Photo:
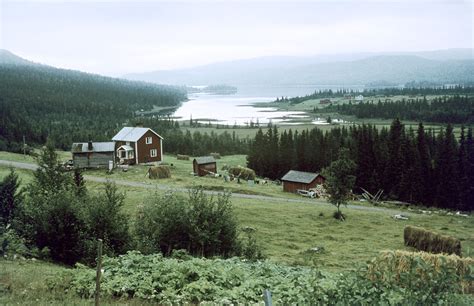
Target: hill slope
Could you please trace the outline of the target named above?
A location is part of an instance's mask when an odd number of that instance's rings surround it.
[[[121,124],[133,117],[136,111],[142,109],[150,109],[154,106],[170,106],[177,105],[186,98],[186,92],[178,88],[168,86],[135,82],[89,74],[76,71],[60,69],[31,63],[8,52],[2,51],[0,57],[0,107],[2,111],[0,115],[0,150],[16,150],[16,143],[21,142],[24,134],[28,143],[44,143],[49,136],[59,146],[68,150],[73,141],[86,141],[90,138],[97,140],[108,140]]]
[[[170,84],[202,84],[225,83],[240,86],[259,84],[260,85],[283,85],[306,84],[331,85],[363,85],[383,81],[390,83],[401,84],[412,81],[428,81],[442,84],[447,83],[459,83],[474,82],[474,59],[471,49],[456,49],[425,52],[376,55],[367,53],[340,55],[326,55],[315,57],[266,57],[210,64],[193,68],[177,70],[167,70],[130,74],[124,76],[129,79]]]

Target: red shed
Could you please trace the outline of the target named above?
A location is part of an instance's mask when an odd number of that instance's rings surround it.
[[[307,190],[314,187],[319,184],[323,184],[325,180],[323,176],[318,173],[314,173],[291,170],[281,178],[283,185],[283,190],[287,192],[296,192],[298,189]]]
[[[204,156],[202,157],[196,157],[193,161],[193,172],[197,174],[199,176],[204,176],[210,173],[215,173],[217,172],[217,168],[216,161],[213,156]]]

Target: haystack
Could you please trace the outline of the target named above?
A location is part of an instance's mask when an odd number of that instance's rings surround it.
[[[148,171],[148,175],[150,179],[169,178],[171,178],[171,174],[170,170],[168,166],[160,165],[161,166],[150,167]]]
[[[410,226],[406,226],[404,230],[404,242],[406,246],[410,246],[416,248],[417,250],[429,252],[434,253],[441,253],[454,254],[461,255],[461,243],[459,239],[449,236],[440,234],[427,230],[423,228]]]
[[[185,155],[177,154],[177,159],[180,160],[188,160],[190,159],[189,155]]]
[[[230,167],[228,170],[229,174],[231,174],[238,178],[245,180],[254,180],[256,176],[255,171],[249,168],[244,167],[240,166],[236,166],[238,167]]]

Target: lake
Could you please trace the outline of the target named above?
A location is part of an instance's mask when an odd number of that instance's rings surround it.
[[[300,96],[312,93],[317,89],[338,89],[330,86],[302,85],[301,86],[285,87],[276,87],[260,86],[240,88],[237,94],[233,95],[219,95],[203,93],[188,94],[189,101],[185,102],[171,115],[177,119],[188,120],[191,118],[195,121],[203,123],[211,122],[226,125],[245,125],[250,124],[250,122],[262,124],[273,123],[281,123],[309,117],[304,112],[294,111],[277,111],[277,109],[272,107],[256,107],[251,104],[261,102],[272,102],[278,97],[284,96],[289,97],[300,95]],[[352,88],[349,85],[344,88]],[[321,122],[316,120],[314,124]],[[352,89],[359,89],[360,87],[354,88]]]

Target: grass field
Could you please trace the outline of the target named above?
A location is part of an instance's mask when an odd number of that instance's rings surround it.
[[[313,247],[324,247],[325,252],[314,256],[315,263],[328,270],[336,271],[349,269],[368,260],[384,249],[405,249],[403,242],[403,226],[408,225],[421,226],[439,233],[452,235],[462,240],[464,256],[474,256],[474,236],[471,231],[474,227],[474,218],[444,215],[434,213],[430,215],[418,214],[404,210],[403,214],[409,214],[411,220],[405,221],[395,220],[391,217],[394,213],[394,208],[388,211],[377,211],[343,208],[343,212],[347,214],[347,222],[340,222],[332,218],[334,207],[313,203],[290,203],[280,199],[271,200],[244,199],[234,197],[232,201],[240,226],[250,226],[257,229],[256,235],[269,259],[288,264],[314,264],[305,261],[304,251]],[[218,186],[213,189],[228,185],[219,179],[201,177],[197,178],[190,175],[190,162],[180,161],[175,164],[176,168],[172,179],[176,187],[194,185]],[[133,218],[137,208],[146,198],[164,191],[135,187],[119,187],[126,195],[125,212]],[[145,167],[141,168],[133,168],[125,173],[117,172],[109,176],[117,179],[138,180],[149,180],[144,177]],[[281,192],[281,186],[270,185],[258,187],[259,193],[297,198],[296,195]],[[23,184],[32,180],[32,171],[16,170],[19,174]],[[103,188],[103,184],[87,182],[88,189],[92,192],[97,192]],[[250,194],[258,186],[234,185]],[[243,156],[233,156],[223,160],[229,162],[242,161]],[[9,168],[0,166],[0,179],[7,175]],[[104,171],[90,171],[96,176],[107,176]]]
[[[474,218],[436,213],[429,215],[403,211],[411,218],[407,221],[399,221],[392,218],[393,210],[385,211],[376,211],[346,208],[341,209],[348,216],[345,222],[336,221],[332,216],[335,208],[315,203],[290,203],[276,199],[272,201],[237,198],[231,199],[240,227],[249,226],[256,229],[256,237],[269,261],[290,265],[310,265],[326,271],[339,272],[355,269],[375,256],[382,250],[408,249],[403,242],[403,228],[407,225],[420,226],[439,233],[451,235],[462,240],[462,256],[474,256]],[[65,294],[61,288],[50,288],[51,279],[67,268],[39,261],[24,260],[11,261],[0,259],[0,304],[9,305],[17,304],[54,305],[90,305],[93,301],[78,298],[72,294]],[[166,182],[178,186],[186,186],[194,182],[209,186],[224,186],[224,182],[211,178],[196,178],[190,175],[191,169],[191,161],[176,161],[172,156],[166,156],[166,161],[175,165],[171,182]],[[132,222],[138,207],[145,199],[163,191],[146,189],[137,187],[119,187],[126,195],[124,210]],[[145,167],[136,167],[125,173],[117,172],[109,176],[117,179],[144,180]],[[104,305],[114,304],[135,305],[143,304],[143,300],[104,300]],[[17,170],[23,186],[32,180],[32,171]],[[244,160],[244,156],[230,156],[218,161],[238,165]],[[103,189],[103,184],[87,182],[86,186],[90,192],[95,193]],[[280,186],[269,185],[261,192],[272,194],[274,190],[281,197]],[[0,159],[21,160],[22,156],[12,155],[1,152]],[[0,166],[0,180],[9,173],[8,167]],[[307,249],[317,247],[325,251],[308,255]],[[107,176],[104,171],[88,171],[86,174]],[[255,186],[236,185],[236,188],[255,190]]]

